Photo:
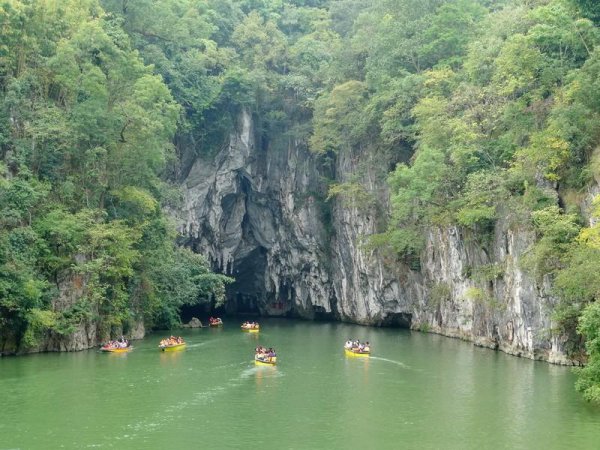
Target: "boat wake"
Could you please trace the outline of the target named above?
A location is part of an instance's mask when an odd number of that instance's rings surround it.
[[[242,365],[246,365],[246,363],[245,362],[239,363],[241,362],[235,362],[237,363],[232,363],[215,366],[212,368],[216,370],[221,370],[234,368],[238,367]]]
[[[372,360],[376,360],[388,362],[393,364],[397,365],[406,369],[411,369],[411,367],[399,361],[392,360],[390,359],[373,356],[371,356],[370,359]]]
[[[194,348],[203,346],[207,345],[210,341],[206,341],[206,342],[197,343],[193,344],[187,344],[187,348]]]
[[[169,405],[159,412],[154,413],[149,417],[133,423],[128,424],[124,427],[127,433],[114,439],[132,439],[136,438],[141,434],[157,431],[175,421],[184,414],[184,411],[190,408],[207,405],[215,401],[216,398],[228,390],[241,386],[245,380],[254,376],[277,377],[283,376],[282,372],[271,367],[250,367],[245,369],[237,376],[229,379],[222,385],[213,387],[193,394],[185,400]],[[222,367],[230,367],[248,364],[248,362],[231,364]],[[195,346],[205,345],[200,343]]]

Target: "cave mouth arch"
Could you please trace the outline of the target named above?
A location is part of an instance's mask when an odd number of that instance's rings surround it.
[[[230,275],[236,280],[226,287],[226,300],[223,310],[226,314],[259,314],[264,310],[267,294],[264,281],[267,268],[267,249],[261,246],[256,246],[243,257],[235,259],[232,263]]]
[[[189,305],[185,305],[181,307],[179,316],[182,323],[185,324],[189,322],[193,318],[197,318],[205,325],[207,324],[203,323],[212,315],[222,315],[218,312],[223,309],[221,308],[212,309],[212,304],[202,303],[204,304]]]
[[[399,328],[411,329],[412,323],[412,314],[410,313],[398,312],[400,313],[389,313],[385,315],[385,316],[378,325],[382,327]]]

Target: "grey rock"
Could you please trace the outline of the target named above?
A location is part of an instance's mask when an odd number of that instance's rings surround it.
[[[203,326],[201,321],[198,318],[194,317],[186,324],[187,329],[188,328],[200,328]]]

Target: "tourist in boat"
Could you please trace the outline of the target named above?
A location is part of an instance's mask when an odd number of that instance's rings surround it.
[[[100,348],[105,351],[119,350],[126,349],[130,347],[130,342],[122,337],[117,340],[111,340],[106,343]]]
[[[365,354],[370,353],[370,346],[369,341],[362,343],[358,340],[348,339],[344,345],[345,350],[357,354]]]
[[[179,336],[179,337],[170,336],[169,338],[163,339],[160,341],[159,346],[161,347],[165,347],[172,346],[184,343],[183,339]]]
[[[255,359],[262,362],[275,363],[276,361],[276,353],[274,349],[272,348],[267,349],[264,347],[260,346],[255,349]]]

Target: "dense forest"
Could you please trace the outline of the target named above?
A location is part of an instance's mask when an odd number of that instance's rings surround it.
[[[553,285],[555,332],[570,336],[572,353],[585,352],[588,364],[579,371],[578,387],[587,399],[600,401],[600,250],[600,203],[586,204],[585,197],[596,189],[600,173],[600,6],[594,0],[294,0],[4,0],[0,2],[0,328],[13,330],[22,344],[31,346],[47,331],[68,335],[75,323],[93,314],[109,333],[141,317],[148,326],[167,327],[178,323],[181,305],[221,301],[228,278],[212,273],[203,257],[177,246],[175,231],[164,210],[176,209],[181,197],[173,185],[181,169],[178,142],[192,142],[199,151],[211,153],[221,145],[241,109],[252,111],[270,133],[286,130],[295,141],[304,142],[325,165],[342,152],[373,152],[387,166],[391,205],[378,234],[365,239],[365,244],[416,270],[427,227],[459,224],[485,243],[497,219],[536,230],[537,241],[525,256],[524,269]],[[359,182],[332,182],[328,195],[367,205],[376,201]],[[52,306],[64,282],[75,278],[86,286],[79,302],[65,311]],[[480,277],[496,278],[501,268],[489,266]]]

